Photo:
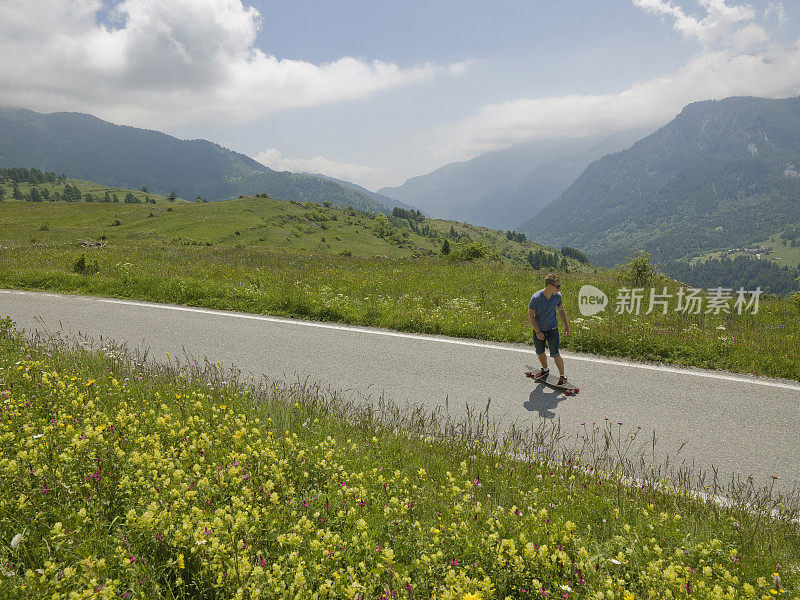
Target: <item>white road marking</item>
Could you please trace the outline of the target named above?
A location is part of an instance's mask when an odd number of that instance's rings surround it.
[[[46,296],[57,298],[77,298],[98,302],[196,313],[317,328],[328,329],[449,344],[520,353],[535,356],[534,350],[520,347],[429,335],[398,332],[394,331],[279,317],[165,304],[128,300],[12,290],[0,290],[2,294]],[[800,385],[751,377],[738,376],[695,369],[646,364],[564,352],[566,359],[678,374],[800,391]]]

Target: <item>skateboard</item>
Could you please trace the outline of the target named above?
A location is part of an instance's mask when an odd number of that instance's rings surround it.
[[[534,379],[534,371],[526,371],[525,375],[530,378],[539,383],[543,383],[554,389],[563,390],[566,396],[573,396],[579,394],[579,388],[573,386],[568,383],[561,385],[557,385],[557,377],[550,374],[546,377],[541,379]],[[550,378],[555,377],[555,380]]]

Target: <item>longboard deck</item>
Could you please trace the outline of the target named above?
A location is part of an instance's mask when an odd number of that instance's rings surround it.
[[[526,371],[525,375],[536,382],[545,384],[552,388],[564,391],[567,396],[577,395],[579,392],[579,388],[567,383],[563,385],[558,385],[557,381],[557,377],[550,374],[545,378],[540,379],[536,379],[533,377],[534,371]]]

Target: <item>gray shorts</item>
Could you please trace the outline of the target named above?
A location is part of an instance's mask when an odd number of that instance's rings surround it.
[[[559,332],[558,327],[550,330],[542,331],[540,332],[544,334],[545,340],[540,340],[534,331],[534,338],[533,338],[535,350],[537,355],[541,355],[545,353],[545,342],[549,348],[551,357],[555,357],[559,356]]]

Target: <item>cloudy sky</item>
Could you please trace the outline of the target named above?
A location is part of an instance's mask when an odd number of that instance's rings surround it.
[[[324,173],[375,189],[401,184],[407,178],[491,150],[534,139],[577,137],[664,124],[691,101],[741,95],[784,97],[800,95],[800,3],[795,0],[577,0],[425,0],[360,0],[271,2],[264,0],[0,0],[0,103],[44,112],[83,111],[113,122],[160,130],[184,139],[205,138],[248,155],[275,169]]]

